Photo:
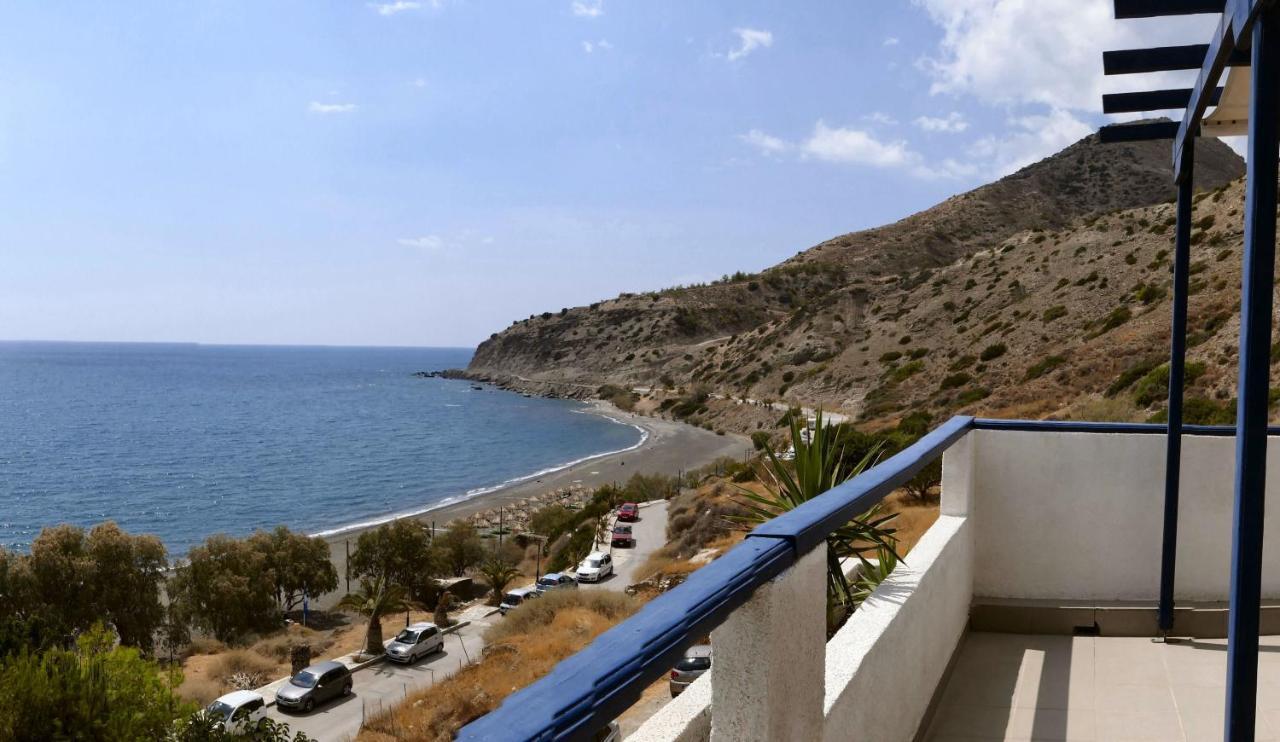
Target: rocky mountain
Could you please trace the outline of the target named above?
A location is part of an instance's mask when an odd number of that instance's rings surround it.
[[[1130,420],[1158,414],[1163,395],[1158,358],[1167,353],[1173,192],[1167,142],[1100,144],[1095,134],[1025,169],[887,226],[832,238],[758,274],[735,274],[715,283],[637,294],[518,321],[481,345],[466,373],[525,391],[581,397],[603,395],[645,411],[668,411],[703,425],[741,431],[772,427],[786,406],[826,407],[877,425],[890,423],[911,410],[940,418],[960,410],[1007,416],[1075,415]],[[1191,306],[1194,414],[1221,415],[1232,392],[1241,230],[1243,161],[1221,142],[1203,139],[1196,153],[1197,195]]]

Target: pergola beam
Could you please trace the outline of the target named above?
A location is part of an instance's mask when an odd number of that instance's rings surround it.
[[[1209,44],[1194,44],[1188,45],[1105,51],[1103,53],[1104,74],[1113,75],[1201,69],[1210,48]],[[1226,63],[1230,66],[1247,66],[1249,62],[1248,54],[1236,54],[1229,57]]]
[[[1171,121],[1151,122],[1108,125],[1100,128],[1099,134],[1101,143],[1115,143],[1158,140],[1171,140],[1177,135],[1179,123]]]
[[[1115,19],[1126,19],[1212,13],[1219,13],[1224,11],[1225,0],[1114,0]]]
[[[1141,112],[1185,108],[1189,102],[1193,91],[1189,88],[1107,94],[1103,94],[1103,113],[1109,114],[1118,113]],[[1209,105],[1217,105],[1223,89],[1219,87],[1213,91]]]

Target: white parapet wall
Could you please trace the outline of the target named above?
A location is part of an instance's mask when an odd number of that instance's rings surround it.
[[[1152,601],[1157,599],[1161,559],[1166,438],[1155,434],[981,431],[966,436],[973,447],[972,485],[975,552],[974,593],[978,597],[1086,601]],[[1235,440],[1231,437],[1187,436],[1183,438],[1176,576],[1179,601],[1227,601],[1232,527]],[[1263,596],[1280,599],[1280,547],[1264,549]],[[1273,438],[1268,451],[1267,501],[1280,503],[1280,440]],[[1265,538],[1267,544],[1280,544],[1280,506],[1266,511]]]
[[[848,740],[854,730],[875,730],[874,739],[912,741],[926,715],[934,693],[965,630],[968,620],[971,597],[973,540],[971,523],[964,516],[942,515],[900,564],[827,644],[826,666],[825,741]]]

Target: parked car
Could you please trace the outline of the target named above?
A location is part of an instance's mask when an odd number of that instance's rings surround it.
[[[539,579],[535,586],[535,590],[541,595],[553,590],[564,589],[576,589],[578,586],[577,581],[571,576],[567,574],[555,573],[548,573]]]
[[[639,515],[638,506],[636,503],[624,503],[619,509],[617,519],[618,521],[629,522],[633,522],[637,520]]]
[[[424,656],[443,650],[444,646],[443,634],[435,624],[427,622],[419,622],[405,628],[387,645],[386,657],[390,661],[409,664]]]
[[[221,696],[207,706],[205,710],[206,715],[217,722],[225,731],[235,734],[248,733],[265,715],[265,699],[260,694],[246,690],[239,690]]]
[[[352,677],[348,667],[336,661],[325,661],[306,668],[291,678],[289,682],[279,689],[276,696],[277,706],[282,710],[300,710],[305,713],[312,711],[318,705],[350,694],[352,690]]]
[[[527,600],[540,597],[540,593],[533,586],[514,589],[505,594],[499,607],[500,612],[504,615],[510,610],[521,604]]]
[[[616,547],[634,547],[636,543],[632,531],[631,525],[615,525],[612,531],[612,545]]]
[[[712,647],[708,645],[695,645],[688,650],[685,655],[676,665],[670,673],[669,686],[672,697],[679,695],[687,686],[711,668],[712,656]]]
[[[581,582],[598,582],[613,573],[613,564],[610,555],[602,552],[592,552],[578,566],[576,571],[577,579]]]

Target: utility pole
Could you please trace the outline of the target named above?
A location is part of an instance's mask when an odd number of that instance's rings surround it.
[[[346,554],[346,558],[344,564],[345,570],[346,592],[350,594],[350,578],[351,574],[350,561],[350,549],[349,538],[344,540]]]

